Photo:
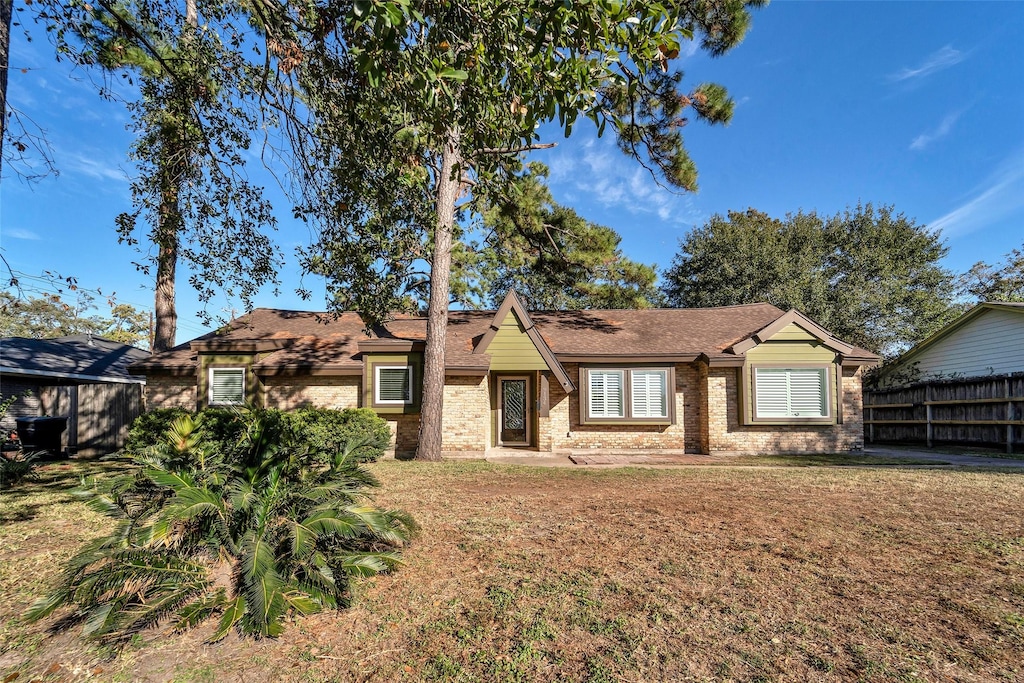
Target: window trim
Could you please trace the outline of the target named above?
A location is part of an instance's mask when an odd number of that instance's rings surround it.
[[[616,364],[612,365],[580,365],[579,370],[579,390],[580,424],[585,425],[672,425],[676,423],[675,404],[676,388],[675,365],[625,364]],[[623,399],[624,417],[591,417],[589,413],[590,397],[590,371],[621,371],[623,376]],[[666,376],[666,417],[635,417],[631,414],[633,409],[632,388],[632,374],[636,371],[663,372]]]
[[[374,406],[407,406],[413,404],[415,391],[413,381],[414,381],[413,364],[407,364],[403,365],[373,364]],[[403,400],[389,400],[381,399],[380,394],[380,370],[406,370],[408,379],[408,398]]]
[[[750,399],[746,406],[748,411],[748,424],[767,425],[832,425],[837,423],[836,410],[836,387],[834,363],[796,362],[761,362],[749,364],[747,386],[750,393]],[[757,413],[757,369],[784,370],[816,370],[822,372],[824,381],[826,415],[805,417],[794,416],[784,417],[759,417]]]
[[[238,406],[246,404],[247,392],[247,370],[245,367],[231,366],[214,366],[208,368],[208,384],[207,405],[212,407],[227,406]],[[214,402],[214,374],[218,372],[226,372],[240,372],[242,380],[241,400],[237,402]]]

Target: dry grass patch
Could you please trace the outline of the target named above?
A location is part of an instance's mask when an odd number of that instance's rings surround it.
[[[424,528],[399,572],[365,583],[353,609],[298,620],[281,639],[203,645],[204,632],[152,635],[112,659],[68,635],[54,636],[15,625],[15,618],[76,545],[99,530],[81,508],[37,484],[16,504],[35,511],[19,520],[0,493],[0,624],[0,676],[14,670],[59,679],[144,680],[438,681],[799,680],[1016,680],[1024,676],[1020,654],[1024,649],[1024,476],[1012,473],[851,468],[728,468],[592,470],[522,468],[475,463],[428,464],[387,462],[372,467],[385,483],[377,502],[407,509]]]

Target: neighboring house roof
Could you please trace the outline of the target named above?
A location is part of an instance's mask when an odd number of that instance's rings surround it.
[[[920,356],[967,327],[974,324],[983,316],[991,311],[1007,312],[1013,316],[1024,316],[1024,302],[982,302],[972,308],[962,315],[907,351],[895,360],[885,365],[880,372],[880,379],[890,375],[898,369],[907,367],[917,362]],[[1011,342],[1017,344],[1019,349],[1020,339]],[[1002,348],[1006,350],[1005,344]]]
[[[27,375],[90,382],[144,383],[143,379],[131,375],[128,370],[129,366],[149,358],[149,352],[118,342],[91,335],[84,334],[48,339],[38,339],[15,337],[0,338],[0,374]]]
[[[445,356],[448,373],[484,372],[489,368],[488,344],[509,311],[514,309],[520,322],[559,381],[569,382],[558,362],[603,362],[632,361],[689,362],[699,359],[728,361],[743,357],[735,347],[746,340],[754,340],[751,347],[770,335],[764,332],[779,320],[794,321],[818,336],[828,346],[852,361],[877,362],[876,354],[842,343],[798,312],[786,313],[767,303],[700,309],[668,309],[549,311],[527,312],[519,297],[511,293],[499,311],[449,311]],[[363,353],[422,350],[426,334],[426,317],[404,314],[367,334],[365,321],[356,313],[331,314],[259,308],[218,330],[132,366],[131,372],[143,374],[149,371],[194,374],[199,351],[231,351],[268,354],[252,366],[257,375],[322,374],[361,374]]]

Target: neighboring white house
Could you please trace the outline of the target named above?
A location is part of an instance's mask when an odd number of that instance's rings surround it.
[[[879,379],[882,386],[900,384],[910,381],[1024,373],[1024,303],[987,302],[979,304],[951,323],[911,349],[898,359],[884,368]]]

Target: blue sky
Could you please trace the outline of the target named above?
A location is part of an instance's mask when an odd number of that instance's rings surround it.
[[[697,51],[681,58],[687,84],[711,80],[726,85],[737,103],[734,121],[727,127],[688,126],[685,139],[700,171],[700,192],[680,196],[658,186],[645,172],[584,124],[567,141],[555,133],[557,147],[534,156],[550,166],[554,198],[591,220],[615,228],[623,237],[623,250],[633,259],[666,267],[677,250],[678,240],[713,214],[752,207],[776,216],[803,209],[831,215],[859,202],[890,204],[918,222],[941,230],[950,252],[944,265],[960,272],[979,260],[994,262],[1024,242],[1024,2],[777,2],[755,13],[753,28],[744,43],[723,58],[712,59]],[[38,30],[30,45],[15,28],[9,100],[45,128],[61,175],[28,186],[5,170],[0,187],[0,246],[14,269],[34,276],[46,270],[75,275],[83,288],[115,292],[119,300],[151,309],[153,283],[132,265],[143,256],[116,241],[113,217],[130,207],[127,117],[123,105],[99,100],[87,74],[54,62],[50,46]],[[281,297],[264,292],[255,304],[283,308],[322,308],[322,301],[304,302],[294,294],[299,274],[291,260],[284,270]],[[193,315],[201,307],[179,270],[179,342],[194,337],[205,329]],[[268,184],[281,222],[277,238],[287,251],[309,239],[307,227],[291,221],[290,205]],[[240,304],[223,298],[207,307],[216,316]],[[322,297],[323,286],[306,277],[304,284]]]

